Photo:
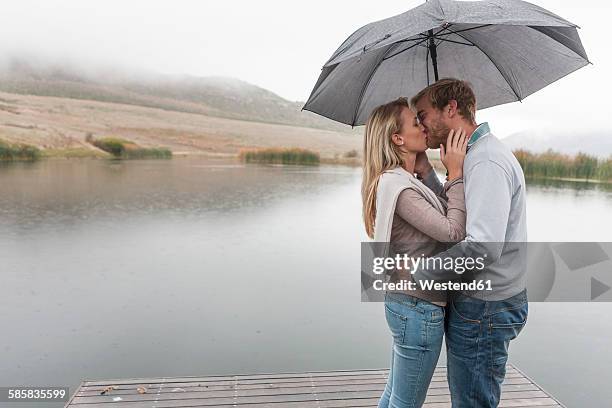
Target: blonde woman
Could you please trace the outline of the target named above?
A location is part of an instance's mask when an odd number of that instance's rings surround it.
[[[364,139],[364,163],[362,189],[363,215],[367,234],[376,241],[389,242],[394,253],[407,253],[410,257],[429,256],[440,251],[445,243],[461,241],[464,237],[466,219],[462,170],[467,144],[464,130],[450,130],[446,144],[440,146],[441,159],[448,172],[448,181],[442,186],[426,156],[427,138],[424,129],[411,109],[406,98],[400,98],[375,109],[368,119]],[[393,338],[392,355],[388,380],[379,404],[380,408],[393,407],[422,407],[440,353],[444,330],[444,307],[446,303],[446,293],[418,290],[386,292],[384,305],[386,319]],[[390,281],[412,279],[409,271],[395,270]]]

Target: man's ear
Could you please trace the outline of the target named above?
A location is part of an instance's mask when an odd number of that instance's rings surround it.
[[[393,134],[391,139],[394,144],[398,146],[400,146],[404,145],[404,141],[402,136],[396,133],[394,134]]]
[[[450,101],[449,99],[447,106],[443,109],[445,109],[445,113],[451,118],[453,118],[457,112],[457,101],[452,99]]]

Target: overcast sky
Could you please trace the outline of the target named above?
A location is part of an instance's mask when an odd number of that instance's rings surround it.
[[[171,74],[216,75],[235,77],[268,89],[287,99],[305,101],[319,74],[322,65],[345,38],[362,25],[406,11],[423,2],[410,0],[365,1],[357,0],[307,0],[303,1],[279,0],[235,1],[188,0],[120,0],[90,1],[76,0],[21,0],[3,2],[0,29],[0,54],[25,53],[90,64],[116,65]],[[478,121],[489,120],[495,133],[502,136],[527,129],[553,130],[566,133],[581,133],[594,130],[611,133],[612,110],[609,105],[612,88],[612,64],[609,19],[612,14],[612,4],[601,0],[538,0],[533,2],[583,27],[579,32],[590,59],[595,65],[588,66],[529,97],[525,101],[481,111]]]

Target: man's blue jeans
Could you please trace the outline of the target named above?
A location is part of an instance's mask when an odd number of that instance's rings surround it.
[[[385,389],[379,402],[379,408],[417,408],[422,406],[440,354],[444,332],[444,308],[408,295],[399,293],[388,293],[385,297],[385,316],[393,338],[392,352],[389,375]]]
[[[490,408],[498,406],[501,392],[501,385],[505,376],[510,341],[517,337],[526,323],[528,311],[526,290],[508,299],[500,301],[485,301],[458,294],[453,295],[447,307],[446,330],[447,362],[447,375],[450,388],[453,408]]]

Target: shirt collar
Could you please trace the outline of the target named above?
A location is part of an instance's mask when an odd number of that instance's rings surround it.
[[[484,122],[480,124],[479,124],[477,128],[475,129],[470,138],[468,141],[468,148],[473,145],[476,141],[486,134],[490,133],[490,128],[488,124],[488,122]]]

